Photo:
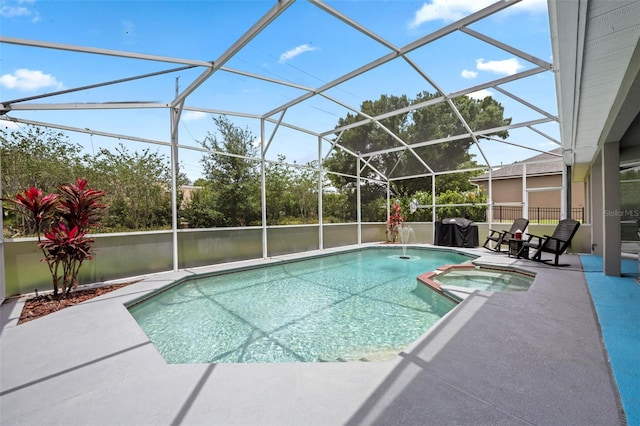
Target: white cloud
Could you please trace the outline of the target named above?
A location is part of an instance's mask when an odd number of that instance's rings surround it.
[[[25,6],[30,3],[34,3],[36,0],[8,0],[0,2],[0,16],[6,18],[31,17],[32,22],[38,22],[40,19],[39,14]]]
[[[505,11],[506,13],[523,12],[535,13],[547,11],[548,5],[547,0],[523,0],[510,7]]]
[[[499,61],[488,61],[486,62],[481,58],[476,60],[476,65],[478,70],[492,72],[497,74],[506,75],[512,75],[525,68],[519,61],[517,58],[513,58]]]
[[[478,73],[477,71],[470,70],[466,70],[466,69],[461,72],[461,76],[466,79],[473,79],[477,77]]]
[[[279,59],[279,63],[283,63],[305,52],[313,51],[318,48],[311,46],[307,44],[303,44],[292,49],[282,54]]]
[[[184,111],[182,115],[182,120],[185,121],[194,121],[199,120],[205,118],[208,114],[198,111]]]
[[[59,90],[63,88],[63,84],[50,74],[46,74],[38,70],[23,69],[16,70],[13,74],[5,74],[0,77],[0,86],[9,89],[16,89],[22,91],[34,91],[43,88],[50,87],[56,90]]]
[[[413,18],[409,23],[409,28],[414,29],[427,22],[432,21],[441,21],[447,23],[458,20],[472,13],[482,9],[494,3],[496,0],[432,0],[429,2],[425,2],[416,12]],[[524,12],[529,13],[535,13],[547,11],[547,0],[524,0],[509,7],[505,10],[505,14],[512,14]]]
[[[481,90],[467,94],[468,97],[473,98],[471,99],[481,100],[487,97],[492,96],[492,94],[489,90],[485,89],[481,89]]]
[[[465,0],[433,0],[429,3],[424,3],[420,9],[416,11],[414,18],[410,21],[409,26],[412,30],[427,22],[439,20],[445,22],[451,22],[460,19],[469,14],[479,10],[493,3],[493,0],[477,0],[473,1]]]

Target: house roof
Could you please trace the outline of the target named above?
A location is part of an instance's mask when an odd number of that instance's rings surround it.
[[[561,155],[562,149],[558,148],[551,151],[534,156],[518,162],[503,166],[492,171],[492,179],[504,179],[522,176],[523,170],[523,164],[526,164],[526,172],[527,176],[538,175],[550,175],[561,174],[563,170],[563,159]],[[470,179],[474,182],[489,180],[489,172],[487,172],[472,179]]]

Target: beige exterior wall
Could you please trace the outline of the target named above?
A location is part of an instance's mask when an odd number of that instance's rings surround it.
[[[493,188],[492,197],[494,203],[521,202],[522,200],[522,179],[502,179],[500,180],[493,180]],[[485,194],[488,194],[488,181],[480,183],[480,184]]]
[[[493,180],[493,190],[492,194],[493,202],[498,204],[503,203],[523,202],[522,191],[522,180],[519,176],[518,178],[502,179]],[[528,202],[530,207],[555,207],[559,208],[561,205],[561,195],[560,191],[554,191],[552,192],[529,192]],[[562,185],[562,175],[549,175],[547,176],[535,176],[527,178],[527,188],[558,187]],[[581,208],[585,207],[585,202],[584,197],[585,191],[583,182],[572,182],[572,208]],[[485,194],[488,194],[488,181],[477,182]]]
[[[520,216],[528,217],[534,223],[549,223],[559,219],[559,214],[562,203],[562,195],[560,190],[538,192],[528,191],[528,213],[522,213],[523,192],[521,176],[510,178],[493,180],[493,189],[492,196],[494,205],[492,220],[499,222],[511,221]],[[585,203],[585,183],[575,181],[572,185],[572,209],[583,208],[582,216],[579,211],[572,210],[570,216],[582,222],[587,222]],[[562,175],[556,173],[555,175],[533,176],[527,178],[527,188],[556,188],[562,186]],[[477,182],[484,192],[488,194],[488,181]]]

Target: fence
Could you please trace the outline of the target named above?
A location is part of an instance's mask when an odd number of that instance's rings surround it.
[[[558,207],[529,207],[527,217],[531,223],[538,223],[542,224],[549,223],[557,223],[561,218],[561,209]],[[510,222],[518,218],[523,216],[521,207],[513,206],[493,206],[493,222]],[[584,224],[585,213],[584,208],[571,208],[571,218]]]

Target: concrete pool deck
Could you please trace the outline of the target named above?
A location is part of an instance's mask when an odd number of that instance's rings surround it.
[[[528,292],[500,293],[475,292],[391,362],[375,362],[286,364],[215,364],[167,365],[123,305],[182,276],[217,270],[222,266],[155,275],[135,284],[17,327],[17,303],[5,303],[0,309],[0,424],[5,425],[181,425],[344,425],[376,424],[385,425],[464,424],[612,425],[625,423],[622,405],[579,255],[564,255],[562,261],[571,265],[560,269],[525,260],[517,260],[482,249],[463,250],[480,256],[478,263],[519,266],[538,275]],[[632,348],[639,348],[640,336],[631,337]]]

